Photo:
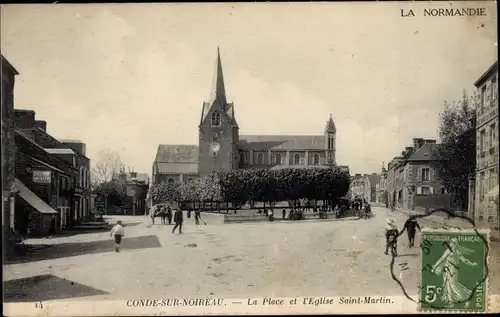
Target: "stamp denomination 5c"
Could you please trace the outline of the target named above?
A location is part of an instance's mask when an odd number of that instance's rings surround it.
[[[485,312],[488,304],[488,265],[489,243],[489,231],[469,229],[465,230],[429,229],[423,229],[421,243],[421,268],[419,298],[420,307],[421,311],[476,312]]]

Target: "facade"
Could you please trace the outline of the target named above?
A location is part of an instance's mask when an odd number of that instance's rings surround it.
[[[376,188],[377,190],[377,185],[379,182],[380,177],[377,173],[373,173],[373,174],[365,176],[363,192],[363,198],[366,202],[371,203],[375,203],[376,201],[377,193]]]
[[[159,145],[153,166],[152,177],[152,183],[187,181],[214,172],[226,170],[257,167],[264,168],[274,168],[295,167],[299,168],[332,166],[336,164],[336,129],[332,116],[328,120],[323,134],[310,136],[258,135],[240,135],[239,127],[235,115],[235,104],[227,101],[221,61],[219,52],[217,52],[216,68],[209,102],[203,102],[199,126],[199,140],[198,145]]]
[[[14,115],[16,138],[23,145],[18,145],[18,152],[20,159],[16,161],[16,181],[21,183],[25,192],[29,191],[22,204],[16,204],[16,220],[20,231],[26,234],[37,235],[44,235],[77,225],[89,219],[91,199],[90,180],[90,161],[85,155],[85,144],[78,141],[60,141],[47,133],[47,122],[35,119],[36,113],[31,110],[15,109]],[[34,215],[33,210],[37,210],[40,214],[40,222]],[[34,218],[27,224],[28,218]],[[46,219],[52,217],[49,223]],[[35,227],[40,223],[39,228]]]
[[[361,198],[362,199],[364,197],[365,189],[366,174],[362,175],[360,174],[356,174],[353,176],[351,176],[351,180],[349,192],[350,193],[349,200],[353,200],[357,198]]]
[[[119,175],[121,181],[125,182],[126,190],[126,197],[123,208],[124,213],[128,215],[142,215],[146,214],[147,206],[146,200],[149,189],[149,178],[146,173],[128,172],[129,173],[123,172]]]
[[[473,205],[471,210],[474,210],[474,219],[477,226],[482,227],[490,228],[492,237],[499,238],[499,222],[500,220],[498,202],[499,189],[498,178],[499,160],[498,137],[499,126],[498,117],[498,62],[495,62],[474,84],[478,91],[479,99],[479,103],[477,109],[477,136],[476,150],[477,154],[475,182],[475,197],[470,201],[474,201],[475,209]]]
[[[16,70],[3,55],[0,55],[1,68],[2,74],[1,78],[2,82],[1,89],[1,120],[2,134],[1,138],[2,142],[1,160],[2,172],[2,198],[3,202],[2,207],[2,223],[3,225],[4,241],[10,241],[10,239],[5,239],[9,237],[14,227],[15,193],[16,191],[14,186],[15,180],[15,148],[14,125],[13,113],[14,109],[14,93],[15,77],[19,74]]]
[[[73,169],[70,164],[52,155],[22,132],[16,130],[16,142],[17,146],[16,159],[15,180],[19,198],[16,200],[15,225],[15,231],[23,235],[34,236],[44,236],[55,233],[62,229],[70,227],[69,217],[74,185],[72,181],[73,175]]]
[[[439,159],[432,154],[438,145],[435,140],[429,140],[421,138],[413,138],[413,147],[406,147],[400,156],[394,158],[388,165],[387,189],[389,204],[395,203],[397,208],[411,209],[420,208],[424,209],[435,208],[449,208],[452,204],[452,196],[448,194],[435,172],[435,163]]]

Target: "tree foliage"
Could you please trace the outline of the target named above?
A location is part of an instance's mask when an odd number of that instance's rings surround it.
[[[433,155],[438,159],[435,166],[438,177],[449,192],[455,194],[461,202],[463,206],[467,206],[469,177],[473,176],[475,171],[476,161],[476,96],[469,97],[465,90],[461,99],[457,102],[451,105],[445,102],[445,109],[440,115],[440,120],[438,128],[441,144],[436,149]]]
[[[345,195],[348,191],[350,183],[350,176],[336,167],[330,168],[316,168],[304,169],[288,168],[276,170],[262,169],[244,169],[220,172],[215,175],[204,177],[185,183],[162,183],[153,185],[151,189],[153,204],[164,203],[170,201],[182,202],[189,201],[209,201],[232,202],[238,205],[250,201],[272,202],[297,200],[303,198],[313,200],[328,200],[337,199]]]

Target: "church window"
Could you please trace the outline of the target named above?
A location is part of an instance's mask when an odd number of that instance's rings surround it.
[[[259,152],[257,161],[259,165],[265,164],[264,163],[264,157],[262,153],[260,153]]]
[[[240,165],[244,165],[245,163],[245,154],[242,152],[240,152]]]
[[[169,178],[168,181],[169,184],[172,184],[176,181],[172,178]]]
[[[294,165],[299,165],[300,163],[300,156],[299,154],[295,154],[294,157]]]
[[[276,154],[275,159],[276,165],[281,165],[281,154]]]
[[[221,116],[219,111],[214,111],[212,114],[212,126],[220,126],[221,124]]]
[[[313,159],[313,164],[315,165],[319,165],[320,158],[318,153],[314,154]]]

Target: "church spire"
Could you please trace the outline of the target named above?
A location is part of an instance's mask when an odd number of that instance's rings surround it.
[[[325,129],[325,133],[336,133],[336,129],[332,116],[332,114],[330,114],[329,120],[327,122]]]
[[[216,64],[213,81],[210,99],[210,104],[217,100],[224,108],[227,103],[225,89],[221,60],[219,47],[217,47],[217,55]]]

